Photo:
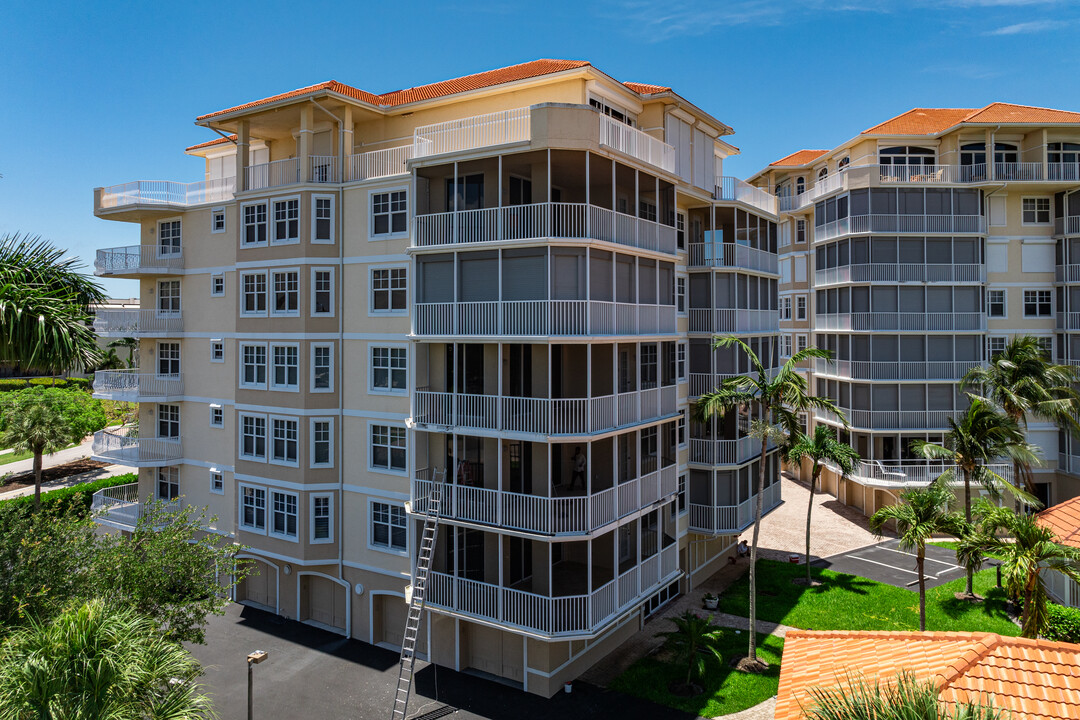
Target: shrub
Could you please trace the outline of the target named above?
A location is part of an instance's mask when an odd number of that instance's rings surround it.
[[[1043,634],[1049,640],[1073,643],[1080,643],[1080,609],[1048,603],[1047,607],[1048,613],[1048,622]]]
[[[0,392],[2,392],[22,389],[28,386],[27,380],[19,378],[4,378],[0,380]]]
[[[54,516],[59,516],[71,513],[80,518],[85,517],[89,514],[94,493],[104,488],[136,482],[139,478],[134,472],[113,477],[44,492],[41,497],[41,512]],[[14,512],[26,515],[33,513],[33,495],[0,500],[0,514]]]

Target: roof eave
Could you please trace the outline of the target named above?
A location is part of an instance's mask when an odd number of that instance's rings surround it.
[[[362,107],[374,110],[380,110],[380,107],[333,90],[329,88],[323,88],[303,94],[268,102],[243,110],[228,111],[217,114],[213,113],[197,118],[194,124],[208,128],[212,124],[238,119],[243,116],[259,113],[269,109],[277,109],[293,104],[304,102],[321,97],[335,98]]]

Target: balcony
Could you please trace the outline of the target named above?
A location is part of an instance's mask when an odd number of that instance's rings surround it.
[[[94,264],[95,276],[132,277],[145,274],[154,275],[164,275],[181,273],[184,267],[184,259],[182,249],[163,248],[151,245],[138,245],[97,250]]]
[[[760,458],[761,440],[749,437],[742,437],[737,439],[719,439],[715,440],[690,438],[689,443],[690,455],[688,460],[692,463],[711,465],[737,465]],[[768,447],[770,451],[776,447],[771,442]]]
[[[1080,330],[1080,312],[1072,312],[1058,311],[1056,314],[1056,329],[1072,331]]]
[[[149,513],[148,505],[139,501],[139,483],[131,483],[102,489],[95,492],[92,498],[91,511],[94,521],[102,525],[127,531],[134,531],[140,519]],[[162,510],[167,513],[174,510],[180,510],[182,506],[180,498],[172,501],[161,501]]]
[[[843,379],[864,380],[944,380],[955,381],[960,379],[973,368],[982,365],[981,361],[869,361],[833,360],[831,363],[821,358],[814,358],[814,371],[816,375],[829,376]]]
[[[849,479],[867,486],[889,488],[925,487],[942,475],[945,471],[952,471],[954,475],[952,486],[962,485],[962,478],[956,465],[931,462],[910,459],[908,460],[868,460],[860,461]],[[1014,469],[1012,463],[993,463],[987,467],[1012,484]],[[827,465],[834,472],[839,472],[835,466]]]
[[[415,217],[415,247],[442,247],[451,245],[546,239],[596,240],[670,254],[676,253],[676,229],[672,226],[584,203],[535,203],[531,204],[419,215]]]
[[[140,402],[159,401],[182,397],[184,393],[183,374],[162,375],[151,373],[140,373],[137,368],[122,370],[104,370],[95,372],[93,387],[93,397],[118,401]]]
[[[689,308],[689,331],[717,334],[734,333],[777,333],[779,329],[779,315],[776,309],[708,309]]]
[[[897,430],[949,430],[948,420],[958,418],[963,414],[964,410],[854,410],[841,408],[851,427],[860,429]],[[838,417],[826,410],[814,410],[815,419],[835,424],[841,424]]]
[[[347,162],[349,170],[348,180],[353,181],[366,180],[408,174],[407,162],[413,158],[414,145],[403,146],[350,155]]]
[[[847,189],[847,170],[827,177],[819,181],[811,188],[797,195],[777,197],[777,204],[780,212],[795,212],[811,205],[820,198],[837,191]]]
[[[448,427],[545,435],[583,435],[604,432],[677,414],[677,387],[672,385],[600,397],[559,399],[515,397],[423,391],[415,392],[415,415],[412,421],[419,426],[432,427],[441,431]]]
[[[99,461],[138,467],[151,467],[176,464],[184,457],[180,439],[130,437],[103,430],[95,433],[92,445],[92,458]]]
[[[189,183],[167,181],[137,181],[95,189],[95,212],[134,208],[155,209],[170,211],[204,204],[229,201],[233,199],[235,188],[235,177],[230,177]]]
[[[587,535],[640,512],[663,500],[674,496],[678,489],[677,466],[671,465],[588,495],[549,497],[455,484],[441,484],[443,489],[441,511],[443,519],[551,536]],[[426,515],[429,496],[433,485],[428,468],[419,471],[412,483],[412,512]]]
[[[747,373],[701,373],[693,372],[689,373],[689,397],[698,397],[706,393],[716,389],[724,378],[736,377],[745,374],[751,374],[748,370]],[[767,376],[774,379],[781,369],[780,367],[766,368]]]
[[[851,313],[823,314],[815,315],[814,330],[869,331],[981,331],[985,329],[985,315],[980,312],[853,312]]]
[[[96,311],[93,326],[95,332],[102,337],[161,337],[179,334],[183,331],[183,318],[181,312],[167,313],[152,309],[103,309]]]
[[[245,167],[244,190],[258,190],[301,183],[300,158],[289,158],[281,160],[258,164]]]
[[[689,256],[688,266],[692,268],[710,268],[741,269],[779,275],[779,262],[777,254],[769,251],[731,243],[690,243],[688,246]]]
[[[772,215],[776,215],[778,205],[776,197],[762,189],[748,184],[738,178],[724,176],[715,178],[716,182],[714,189],[714,199],[720,201],[733,201],[740,202]]]
[[[1058,264],[1056,268],[1056,282],[1062,282],[1073,283],[1080,282],[1080,264]]]
[[[729,506],[689,503],[688,529],[692,532],[709,535],[728,534],[737,534],[753,524],[754,520],[757,494],[737,505]],[[781,503],[781,485],[778,481],[766,487],[762,496],[763,507],[762,511],[763,515],[775,508]],[[756,487],[757,480],[755,476],[752,483]]]
[[[675,148],[651,135],[605,115],[599,115],[600,130],[599,144],[654,166],[669,173],[675,173]]]
[[[981,283],[985,281],[986,272],[984,264],[934,264],[912,263],[891,264],[887,263],[863,263],[815,270],[815,287],[848,283],[905,283],[910,282]]]
[[[894,215],[875,214],[851,216],[816,226],[814,230],[814,243],[849,235],[866,234],[985,234],[986,230],[985,221],[982,215]]]
[[[1055,225],[1054,234],[1058,236],[1070,236],[1080,234],[1080,216],[1067,216],[1065,217],[1057,217],[1054,221]]]
[[[676,330],[675,305],[650,305],[582,300],[539,300],[493,301],[418,303],[414,304],[413,335],[431,337],[482,336],[489,337],[640,335],[674,334]]]
[[[631,610],[653,593],[676,579],[680,575],[677,544],[671,543],[592,591],[581,594],[554,595],[561,586],[569,588],[569,583],[556,582],[552,596],[529,592],[434,571],[429,576],[426,601],[429,608],[458,616],[476,619],[510,629],[556,638],[596,636],[620,615]]]
[[[531,108],[525,107],[506,111],[497,112],[417,127],[413,137],[413,157],[418,158],[530,141],[531,137]]]

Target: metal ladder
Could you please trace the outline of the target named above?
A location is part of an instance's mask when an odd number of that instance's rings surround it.
[[[415,648],[421,619],[425,604],[427,582],[433,554],[441,509],[441,503],[445,471],[434,470],[432,477],[432,483],[430,492],[426,499],[426,509],[417,562],[414,583],[411,590],[407,620],[403,637],[397,682],[391,720],[405,720],[411,688],[415,658]]]

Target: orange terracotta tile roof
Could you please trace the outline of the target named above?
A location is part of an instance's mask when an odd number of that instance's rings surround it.
[[[790,154],[774,162],[770,163],[770,167],[791,167],[805,165],[815,160],[828,152],[827,150],[813,150],[803,149]]]
[[[643,95],[648,95],[672,91],[671,87],[650,84],[631,82],[623,82],[622,84],[634,91]]]
[[[830,688],[846,682],[849,677],[861,677],[869,683],[893,681],[901,669],[913,673],[918,680],[932,680],[946,703],[989,700],[998,708],[1011,710],[1013,720],[1074,720],[1080,717],[1080,645],[1000,636],[994,633],[799,631],[786,634],[774,720],[799,720],[803,717],[801,705],[809,707],[813,701],[809,689],[816,687]]]
[[[866,130],[861,134],[926,135],[937,134],[963,123],[1000,124],[1040,124],[1080,123],[1080,113],[999,102],[994,102],[982,108],[971,109],[955,108],[915,108]]]
[[[1061,544],[1080,548],[1080,497],[1075,497],[1057,505],[1045,509],[1037,514],[1039,524],[1052,529]]]
[[[1045,108],[996,102],[972,113],[963,122],[972,123],[1045,123],[1049,124],[1066,123],[1080,123],[1080,113]]]
[[[226,137],[219,137],[219,138],[201,143],[185,148],[185,152],[223,144],[229,142],[234,142],[237,136],[235,134],[231,134]]]
[[[377,96],[362,90],[331,80],[251,102],[223,110],[199,116],[195,119],[198,121],[224,114],[247,110],[282,100],[322,91],[330,91],[345,95],[350,98],[373,104],[378,104]]]

